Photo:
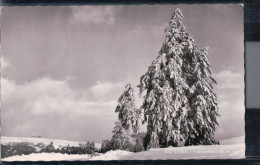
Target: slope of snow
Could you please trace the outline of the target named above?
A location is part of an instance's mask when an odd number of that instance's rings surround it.
[[[178,147],[173,147],[154,149],[150,149],[150,150],[137,153],[132,154],[134,155],[129,155],[121,157],[120,160],[153,160],[160,159],[164,160],[169,159],[236,159],[245,158],[245,145],[243,144],[235,144],[231,145],[218,145],[200,146]]]
[[[237,137],[221,140],[220,139],[220,144],[234,144],[241,143],[245,143],[245,136],[239,136],[241,137]]]
[[[1,144],[4,144],[16,142],[27,142],[35,144],[40,143],[42,143],[46,145],[51,144],[49,143],[53,142],[54,147],[57,148],[60,146],[68,146],[66,145],[74,146],[78,146],[79,144],[80,143],[84,143],[86,142],[79,142],[64,140],[53,139],[41,138],[35,138],[19,137],[8,137],[2,136],[1,139]],[[101,144],[99,143],[95,143],[95,147],[97,148],[101,148]]]
[[[177,147],[172,147],[164,148],[150,149],[150,150],[137,153],[134,153],[134,155],[129,155],[123,156],[119,159],[122,160],[145,160],[166,159],[238,159],[245,158],[245,136],[242,136],[238,137],[221,140],[220,143],[222,145],[207,145],[199,146]]]
[[[208,145],[198,146],[176,147],[170,147],[166,148],[150,149],[150,150],[137,153],[134,153],[134,155],[127,155],[120,158],[120,160],[146,160],[167,159],[236,159],[245,158],[245,136],[242,136],[238,137],[221,140],[220,143],[222,145]]]

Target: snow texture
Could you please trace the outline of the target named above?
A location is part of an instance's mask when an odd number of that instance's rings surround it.
[[[71,161],[75,160],[79,160],[83,158],[85,159],[89,159],[90,157],[90,155],[72,155],[57,153],[35,153],[28,155],[14,156],[3,159],[1,160],[4,161],[8,161],[6,162],[15,161],[64,161],[70,160]]]
[[[106,154],[101,154],[98,156],[93,157],[88,160],[119,160],[121,157],[129,155],[132,155],[133,153],[126,151],[121,150],[117,150],[115,151],[111,151],[104,153]]]

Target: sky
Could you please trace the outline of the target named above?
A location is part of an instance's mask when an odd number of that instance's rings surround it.
[[[209,47],[208,58],[211,64],[214,78],[219,82],[215,87],[219,102],[219,111],[221,115],[219,119],[220,125],[215,134],[217,140],[244,135],[244,58],[243,5],[222,5],[150,5],[64,6],[39,6],[17,7],[3,7],[1,14],[1,49],[2,53],[1,60],[1,95],[2,99],[1,124],[1,130],[2,136],[12,136],[23,137],[40,136],[46,138],[61,139],[79,141],[91,141],[100,142],[111,137],[114,123],[117,119],[117,115],[114,111],[117,104],[117,100],[124,90],[125,84],[130,83],[134,86],[138,85],[140,78],[147,70],[149,66],[156,57],[165,37],[164,31],[174,10],[180,8],[184,16],[184,24],[200,48]],[[141,99],[138,99],[138,88],[134,88],[137,104],[141,105]]]

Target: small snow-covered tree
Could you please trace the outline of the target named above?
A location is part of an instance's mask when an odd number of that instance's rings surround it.
[[[205,50],[199,50],[194,41],[183,24],[183,16],[180,9],[176,9],[173,14],[170,20],[169,25],[166,29],[166,35],[165,40],[157,58],[148,69],[148,71],[141,77],[139,87],[141,96],[145,92],[143,104],[141,108],[144,110],[144,119],[147,123],[147,128],[146,143],[147,148],[172,145],[173,146],[179,146],[195,144],[204,144],[205,141],[213,141],[213,136],[217,122],[216,117],[218,114],[217,110],[216,95],[213,91],[212,83],[216,82],[211,75],[210,67],[207,59]],[[201,85],[201,89],[196,89]],[[200,124],[204,122],[206,124]]]
[[[127,84],[123,93],[119,98],[118,100],[118,104],[115,111],[116,112],[118,113],[118,119],[121,123],[123,128],[127,130],[130,130],[131,133],[137,133],[139,128],[139,122],[140,110],[136,108],[135,104],[135,100],[133,90],[133,88],[131,84]]]
[[[112,145],[116,148],[121,149],[125,149],[127,148],[134,143],[134,139],[132,139],[132,135],[134,135],[138,133],[139,128],[139,124],[140,110],[136,108],[133,90],[131,84],[127,84],[123,93],[119,98],[118,100],[118,104],[116,108],[115,112],[118,113],[118,121],[115,122],[115,125],[113,131],[113,136],[111,140]]]

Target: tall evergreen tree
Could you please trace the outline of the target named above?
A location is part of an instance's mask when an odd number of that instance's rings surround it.
[[[213,90],[213,84],[215,81],[212,77],[209,63],[206,57],[207,53],[206,49],[201,50],[195,45],[194,41],[183,25],[183,16],[180,9],[176,9],[173,14],[170,20],[169,25],[166,29],[166,37],[161,49],[157,58],[148,69],[148,71],[141,77],[139,87],[140,91],[140,95],[145,93],[144,100],[141,108],[144,110],[144,119],[147,123],[147,136],[146,134],[147,148],[163,146],[179,146],[197,144],[209,144],[214,142],[213,136],[217,123],[216,117],[218,114],[217,109],[217,97]]]

